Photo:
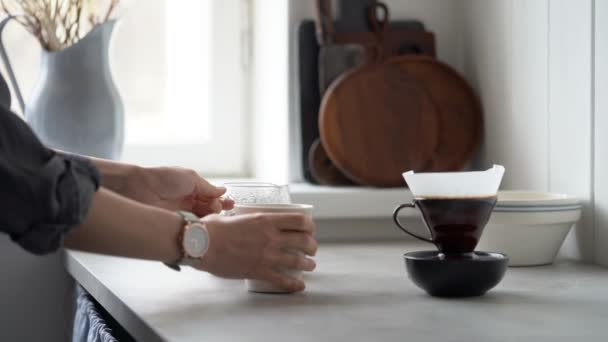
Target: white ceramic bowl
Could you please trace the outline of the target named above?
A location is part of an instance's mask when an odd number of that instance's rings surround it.
[[[549,264],[553,262],[567,235],[572,226],[580,219],[582,208],[581,202],[576,198],[563,194],[523,191],[499,191],[498,196],[498,201],[488,224],[485,228],[476,250],[500,252],[508,255],[510,259],[510,266],[528,266]]]

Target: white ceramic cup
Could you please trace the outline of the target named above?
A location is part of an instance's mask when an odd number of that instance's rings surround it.
[[[310,217],[312,217],[313,206],[305,204],[237,204],[233,211],[235,215],[249,214],[254,213],[300,213]],[[247,279],[246,284],[249,292],[272,293],[289,293],[290,291],[272,284],[272,283],[257,280]],[[281,270],[281,272],[291,277],[300,280],[303,278],[303,273],[301,270],[289,269]],[[293,251],[293,253],[300,255],[305,255],[300,251]]]

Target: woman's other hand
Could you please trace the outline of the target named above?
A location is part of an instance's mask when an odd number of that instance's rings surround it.
[[[316,266],[315,261],[305,256],[315,256],[317,249],[317,243],[313,236],[316,228],[313,220],[309,217],[301,214],[285,213],[259,213],[224,217],[217,215],[211,215],[202,219],[209,233],[209,248],[199,265],[194,266],[199,269],[221,277],[239,279],[244,278],[268,281],[278,286],[293,291],[302,291],[305,287],[304,282],[290,277],[278,271],[282,268],[296,269],[304,271],[313,271]],[[294,254],[289,250],[297,250],[303,252],[303,256]]]
[[[232,200],[222,198],[226,191],[225,187],[215,187],[192,170],[178,167],[155,167],[153,168],[138,168],[128,176],[122,194],[127,197],[142,203],[170,210],[184,210],[192,212],[201,217],[233,208],[234,204]]]

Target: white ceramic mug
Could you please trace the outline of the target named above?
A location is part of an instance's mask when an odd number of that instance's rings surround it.
[[[256,213],[300,213],[310,217],[312,217],[313,206],[305,204],[236,204],[233,213],[237,215]],[[265,281],[247,279],[246,282],[247,287],[250,292],[273,293],[288,293],[289,291]],[[303,275],[301,270],[289,269],[281,270],[281,271],[291,277],[302,281]],[[305,255],[300,251],[293,251],[294,254]]]

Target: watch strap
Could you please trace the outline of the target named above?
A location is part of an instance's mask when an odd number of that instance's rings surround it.
[[[188,223],[194,223],[199,222],[200,218],[194,214],[190,212],[186,211],[177,211],[177,212],[182,218],[182,219]]]
[[[183,247],[183,241],[186,229],[189,224],[199,222],[199,218],[194,214],[190,212],[186,211],[176,211],[182,217],[184,224],[181,229],[177,239],[178,244],[181,255],[179,259],[172,262],[163,262],[166,266],[176,271],[181,271],[180,265],[187,266],[191,266],[195,264],[199,260],[195,258],[188,257]]]

